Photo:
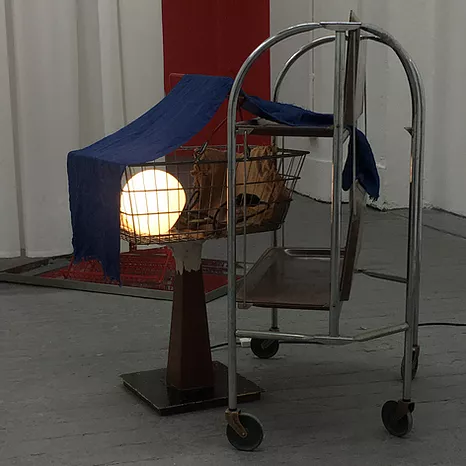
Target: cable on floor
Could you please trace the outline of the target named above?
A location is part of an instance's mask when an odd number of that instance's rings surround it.
[[[225,347],[229,346],[228,345],[228,343],[224,342],[226,343],[222,343],[211,346],[211,350],[219,349]],[[236,345],[239,346],[239,344]]]
[[[461,327],[466,327],[466,323],[445,322],[444,322],[424,322],[426,323],[421,323],[420,322],[419,327],[430,326],[442,326]]]

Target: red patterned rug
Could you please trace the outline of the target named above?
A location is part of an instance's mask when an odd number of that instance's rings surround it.
[[[173,291],[173,281],[175,273],[175,261],[169,248],[158,248],[121,253],[120,260],[121,280],[123,286],[144,288],[168,291]],[[104,278],[101,264],[95,260],[81,262],[77,264],[70,263],[69,266],[42,273],[40,276],[44,278],[67,279],[76,281],[119,285]],[[202,264],[205,293],[211,292],[227,284],[227,261],[203,259]]]

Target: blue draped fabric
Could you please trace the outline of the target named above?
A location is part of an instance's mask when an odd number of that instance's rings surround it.
[[[155,160],[172,152],[187,142],[205,127],[217,111],[229,93],[233,82],[232,78],[197,75],[185,75],[176,87],[158,104],[136,120],[118,131],[83,149],[70,152],[67,161],[74,255],[76,261],[92,259],[100,260],[106,277],[120,281],[120,232],[119,217],[121,178],[126,166]],[[333,119],[332,115],[318,114],[291,105],[269,102],[258,98],[245,95],[243,107],[255,115],[274,121],[291,125],[332,125]],[[377,198],[379,189],[377,170],[371,149],[363,133],[357,132],[357,176],[363,186],[372,197]],[[352,184],[350,154],[343,173],[345,190]]]

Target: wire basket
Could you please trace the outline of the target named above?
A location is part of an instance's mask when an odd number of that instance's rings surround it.
[[[135,245],[158,244],[218,238],[227,236],[227,157],[224,145],[199,148],[183,147],[163,160],[127,167],[123,175],[120,208],[120,225],[122,238]],[[278,149],[274,146],[251,146],[237,155],[236,182],[237,229],[238,235],[277,230],[284,222],[301,169],[307,152],[287,149]]]

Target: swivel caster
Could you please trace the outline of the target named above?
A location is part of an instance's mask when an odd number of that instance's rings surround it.
[[[384,404],[381,412],[383,424],[388,432],[392,435],[398,437],[403,437],[409,433],[412,429],[413,423],[413,418],[412,413],[414,409],[414,403],[408,403],[400,401],[399,402],[393,401],[389,401]]]
[[[259,339],[253,338],[250,343],[251,349],[254,355],[261,359],[267,359],[271,358],[276,355],[279,349],[279,340]]]
[[[412,379],[414,380],[417,374],[417,373],[419,366],[420,347],[418,346],[417,346],[413,348],[412,357]],[[403,357],[401,365],[401,369],[400,371],[402,380],[404,376],[405,358]]]
[[[262,424],[257,418],[249,414],[248,413],[237,413],[227,413],[228,425],[227,424],[226,434],[230,444],[238,450],[243,451],[253,451],[261,445],[264,437]]]

